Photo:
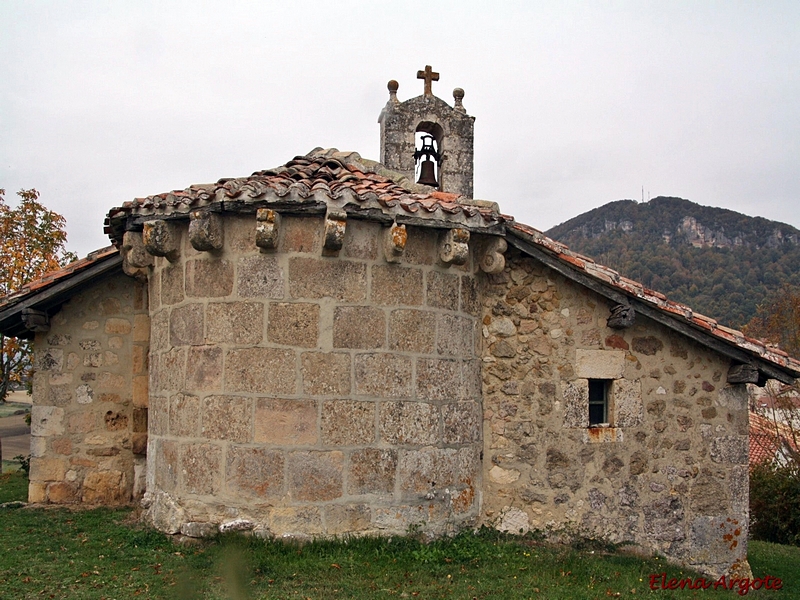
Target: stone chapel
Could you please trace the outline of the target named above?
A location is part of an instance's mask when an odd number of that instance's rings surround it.
[[[113,244],[0,300],[0,332],[35,340],[29,501],[33,503],[142,504],[151,523],[162,531],[200,537],[224,529],[244,529],[263,536],[389,535],[416,529],[434,536],[484,524],[515,532],[550,528],[634,544],[710,574],[748,572],[748,411],[746,383],[791,382],[800,374],[800,362],[634,282],[503,214],[494,202],[473,199],[473,127],[457,87],[452,106],[431,93],[438,74],[426,67],[424,93],[401,103],[396,81],[389,82],[389,100],[380,114],[380,163],[351,152],[317,149],[273,169],[133,200],[109,211],[104,227]]]

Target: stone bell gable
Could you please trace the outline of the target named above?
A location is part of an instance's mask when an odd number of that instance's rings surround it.
[[[0,332],[35,339],[37,373],[34,382],[30,500],[53,503],[127,503],[142,500],[152,524],[164,531],[202,537],[220,529],[247,529],[264,536],[402,534],[413,528],[436,536],[483,524],[514,532],[549,528],[636,544],[707,573],[745,573],[748,520],[748,418],[745,383],[790,382],[800,374],[800,362],[634,282],[501,213],[497,205],[448,191],[447,157],[434,172],[444,190],[414,182],[414,142],[423,112],[445,132],[434,155],[448,157],[454,139],[471,146],[471,117],[431,95],[435,72],[425,69],[426,94],[401,104],[393,96],[381,116],[385,165],[352,153],[318,149],[276,168],[134,200],[109,211],[104,227],[115,246],[49,275],[0,301]],[[392,127],[406,146],[390,146]],[[385,151],[390,150],[409,164],[400,168]]]

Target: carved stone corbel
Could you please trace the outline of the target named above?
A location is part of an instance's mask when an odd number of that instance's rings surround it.
[[[394,223],[383,232],[383,245],[385,258],[388,263],[399,263],[404,252],[407,240],[407,233],[405,225]]]
[[[502,272],[505,266],[505,259],[503,254],[507,249],[507,243],[504,237],[495,236],[484,241],[480,248],[479,266],[486,274],[494,274]]]
[[[635,312],[633,308],[626,304],[618,304],[611,308],[611,313],[607,321],[608,328],[616,329],[624,329],[632,326],[635,322]]]
[[[224,230],[221,216],[218,214],[200,210],[195,210],[190,213],[190,221],[188,233],[190,243],[195,250],[202,251],[210,251],[219,250],[223,247],[224,237]]]
[[[259,208],[256,214],[256,245],[263,250],[272,250],[278,247],[278,238],[281,222],[281,215],[272,209],[263,208]]]
[[[180,237],[177,224],[159,219],[145,222],[143,228],[143,240],[145,248],[151,255],[165,257],[171,262],[177,261],[180,256]]]
[[[49,331],[50,327],[49,317],[45,311],[38,310],[30,308],[24,308],[21,312],[21,318],[26,329],[35,332],[44,332]]]
[[[153,266],[153,256],[148,253],[144,245],[142,232],[134,231],[128,231],[124,233],[121,249],[121,253],[123,260],[122,264],[124,273],[141,281],[146,281],[148,274],[148,267]]]
[[[455,228],[448,230],[442,234],[439,244],[439,257],[442,263],[448,265],[453,264],[458,265],[462,265],[467,262],[469,255],[469,243],[470,234],[468,230],[460,228]]]
[[[325,220],[324,241],[324,249],[330,251],[337,251],[341,249],[343,245],[347,220],[347,215],[345,210],[329,208],[326,214]]]
[[[735,364],[730,367],[727,376],[727,383],[732,384],[740,384],[747,383],[758,384],[761,377],[758,370],[753,364]]]

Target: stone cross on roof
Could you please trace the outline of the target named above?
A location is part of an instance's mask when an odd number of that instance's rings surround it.
[[[419,70],[417,74],[417,79],[424,79],[425,82],[424,87],[424,95],[428,96],[432,94],[432,81],[439,81],[439,73],[433,71],[431,65],[426,65],[425,70]]]

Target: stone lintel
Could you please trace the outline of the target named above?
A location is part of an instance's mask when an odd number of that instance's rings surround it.
[[[575,371],[577,377],[585,379],[620,379],[623,375],[625,352],[621,350],[595,350],[577,349]]]

